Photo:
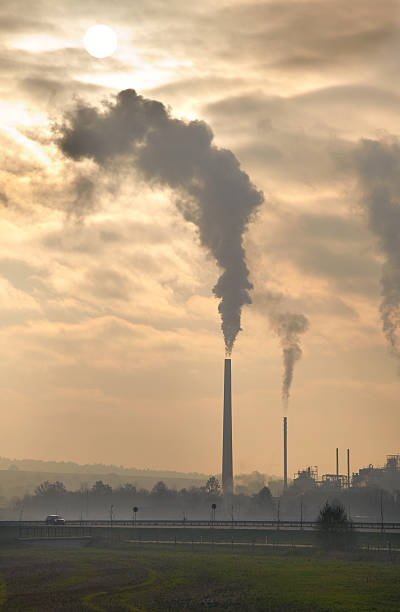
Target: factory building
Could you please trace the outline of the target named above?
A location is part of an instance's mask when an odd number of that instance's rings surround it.
[[[350,454],[347,450],[348,468],[347,474],[340,474],[338,460],[336,463],[336,473],[328,473],[319,478],[317,466],[311,466],[304,469],[300,470],[294,475],[293,484],[304,492],[316,487],[322,487],[328,489],[341,489],[351,487],[375,487],[385,489],[392,492],[400,490],[400,454],[395,454],[387,455],[384,467],[374,467],[372,464],[367,467],[360,469],[358,473],[350,474]]]
[[[391,454],[386,456],[386,464],[382,467],[375,467],[371,464],[365,468],[361,468],[358,473],[353,475],[353,486],[364,487],[366,486],[382,488],[386,489],[392,492],[400,489],[400,454]]]

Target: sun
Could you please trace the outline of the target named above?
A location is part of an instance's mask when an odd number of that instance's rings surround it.
[[[88,53],[97,58],[102,59],[110,56],[115,52],[118,43],[116,34],[113,29],[106,25],[98,24],[99,25],[94,25],[88,28],[83,39],[84,46]]]

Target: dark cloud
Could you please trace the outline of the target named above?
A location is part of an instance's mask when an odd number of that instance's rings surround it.
[[[301,312],[306,311],[311,319],[319,317],[336,317],[342,319],[356,321],[359,319],[359,315],[352,304],[352,296],[345,302],[346,295],[338,293],[327,293],[324,295],[309,295],[305,293],[295,299],[290,296],[285,296],[284,301],[284,307],[286,311],[297,312]],[[284,300],[281,295],[268,288],[268,284],[256,285],[253,296],[253,301],[254,309],[261,314],[265,314],[268,310],[271,300],[271,296],[276,295],[276,306]]]
[[[91,177],[86,174],[79,174],[74,180],[72,184],[72,193],[74,194],[74,198],[70,203],[68,213],[78,219],[82,219],[87,216],[88,213],[91,212],[96,205],[95,199],[96,189],[95,183]]]
[[[3,11],[0,8],[0,31],[9,34],[41,33],[53,33],[58,31],[58,29],[53,23],[42,18],[35,19],[31,17],[27,17],[24,13],[20,11],[19,2],[14,2],[14,11],[4,5]],[[30,2],[29,14],[33,16],[35,15],[36,11],[40,6],[40,2],[34,2],[38,6],[34,7]]]
[[[124,246],[137,244],[142,248],[148,246],[152,247],[156,245],[169,244],[171,228],[157,222],[141,221],[123,221],[119,222],[109,219],[105,221],[99,221],[81,224],[67,224],[58,230],[46,233],[41,240],[42,245],[48,249],[63,252],[72,252],[92,254],[105,253],[119,245]]]
[[[0,48],[0,62],[1,96],[3,100],[15,100],[16,91],[20,100],[28,101],[33,104],[39,109],[47,111],[50,115],[54,115],[57,110],[69,103],[72,97],[79,96],[86,98],[97,97],[116,90],[114,88],[87,82],[80,76],[101,70],[102,74],[131,72],[134,67],[126,64],[112,57],[102,60],[101,66],[97,65],[95,58],[91,57],[82,46],[61,48],[48,51],[41,51],[33,52],[23,49],[8,47],[3,44]]]
[[[251,242],[248,246],[250,260],[257,271],[260,269],[260,261],[265,268],[268,264],[274,268],[284,263],[289,263],[303,275],[323,279],[328,282],[335,291],[340,291],[342,295],[355,294],[373,297],[377,296],[380,264],[372,248],[370,233],[365,229],[362,219],[356,216],[325,215],[315,213],[292,215],[282,213],[281,221],[275,228],[273,233],[262,243],[257,232],[253,232]]]
[[[342,126],[346,123],[346,117],[342,115],[344,107],[348,109],[355,109],[360,113],[370,113],[371,109],[383,112],[396,112],[400,102],[400,95],[388,89],[384,89],[379,86],[360,83],[321,87],[299,94],[288,96],[267,95],[258,90],[239,95],[227,96],[207,104],[203,108],[205,113],[217,118],[225,116],[250,124],[256,122],[258,127],[260,121],[268,119],[267,126],[273,137],[273,130],[278,126],[297,127],[318,129],[317,119],[324,122],[332,129],[337,122],[336,112],[341,113]]]
[[[43,290],[44,288],[43,278],[47,277],[48,273],[42,268],[35,267],[20,259],[0,259],[0,275],[8,280],[11,285],[17,289],[30,294]]]
[[[283,180],[287,183],[300,183],[315,187],[324,185],[343,184],[343,174],[339,166],[343,164],[346,157],[351,155],[352,145],[342,136],[337,135],[331,120],[335,121],[331,108],[324,109],[324,104],[307,105],[302,96],[284,97],[266,96],[261,92],[257,91],[242,95],[225,98],[205,105],[203,109],[205,115],[216,128],[218,133],[228,139],[232,137],[231,125],[235,125],[234,137],[238,142],[236,149],[239,159],[260,172],[267,170],[267,179]],[[342,112],[343,106],[338,104],[338,117]],[[354,104],[360,114],[360,105]],[[347,93],[343,92],[343,105]]]
[[[339,105],[343,110],[343,103],[346,102],[346,107],[350,107],[355,105],[359,108],[377,107],[391,109],[398,108],[400,101],[400,96],[396,93],[392,91],[383,89],[379,87],[367,84],[356,84],[352,85],[340,85],[332,86],[316,89],[312,91],[293,96],[291,99],[297,105],[303,104],[308,108],[321,105],[330,107]]]
[[[0,200],[3,206],[8,207],[9,203],[9,200],[7,195],[4,191],[0,191]]]
[[[173,99],[175,103],[185,103],[189,96],[191,100],[197,96],[200,100],[202,96],[207,97],[214,95],[219,96],[221,91],[225,92],[239,89],[246,86],[246,80],[245,78],[216,76],[211,70],[208,76],[202,77],[180,78],[179,80],[159,86],[153,87],[145,92],[152,96],[166,100]]]
[[[59,106],[71,98],[71,94],[85,97],[96,96],[107,91],[111,91],[113,88],[106,88],[103,86],[87,83],[80,82],[71,78],[64,78],[62,81],[55,78],[46,78],[42,76],[21,78],[17,84],[20,91],[40,107],[48,107],[55,104]],[[50,74],[54,71],[49,70]]]
[[[257,58],[262,60],[264,68],[275,66],[281,70],[316,69],[347,65],[347,69],[364,64],[371,59],[375,62],[378,51],[398,34],[398,4],[393,0],[385,0],[379,3],[362,0],[355,0],[349,12],[348,3],[343,0],[330,0],[326,2],[302,1],[280,2],[243,3],[219,11],[223,18],[223,31],[230,41],[233,53],[240,53],[248,60],[255,62]]]
[[[96,269],[89,271],[86,278],[87,284],[87,288],[93,295],[105,300],[112,299],[129,301],[131,297],[131,289],[128,277],[115,269],[107,268],[96,268]]]

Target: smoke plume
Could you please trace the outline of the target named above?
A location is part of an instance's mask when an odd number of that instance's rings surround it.
[[[283,353],[282,401],[285,413],[287,411],[295,363],[302,357],[301,340],[301,335],[307,331],[309,327],[309,321],[305,315],[292,312],[285,311],[282,303],[284,295],[275,291],[268,290],[261,295],[257,295],[258,306],[261,306],[263,311],[267,312],[271,328],[279,338]]]
[[[388,341],[391,351],[396,357],[400,359],[400,143],[395,140],[390,142],[362,140],[357,149],[355,157],[362,191],[361,204],[366,214],[369,227],[377,238],[379,247],[384,259],[381,282],[381,292],[382,298],[380,310],[383,331]]]
[[[287,411],[295,363],[300,359],[302,355],[300,335],[307,331],[309,324],[308,320],[303,314],[299,314],[287,312],[270,312],[270,322],[275,332],[279,338],[283,353],[283,369],[282,392],[282,400],[285,412]]]
[[[125,90],[118,94],[115,101],[104,103],[102,108],[91,107],[80,102],[66,117],[64,125],[60,128],[59,146],[66,155],[74,159],[89,158],[106,168],[116,167],[128,164],[149,182],[172,188],[177,192],[178,206],[185,218],[197,226],[201,243],[215,258],[222,272],[212,292],[220,299],[218,309],[221,316],[226,352],[229,356],[240,328],[242,305],[251,303],[249,292],[252,288],[246,263],[243,245],[243,235],[254,212],[263,201],[263,194],[256,189],[232,152],[214,146],[212,131],[206,123],[201,121],[185,121],[174,118],[162,103],[142,97],[132,90]]]

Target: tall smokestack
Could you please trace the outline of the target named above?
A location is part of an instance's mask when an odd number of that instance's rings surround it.
[[[231,391],[231,358],[225,358],[224,381],[224,404],[223,427],[223,446],[222,469],[222,484],[224,493],[233,493],[233,469],[232,446],[232,414]]]
[[[339,459],[338,448],[336,448],[336,474],[338,477],[339,473]]]
[[[284,489],[288,488],[287,487],[287,418],[285,415],[283,419],[284,431]]]
[[[347,449],[347,483],[350,488],[350,451],[351,450]]]

